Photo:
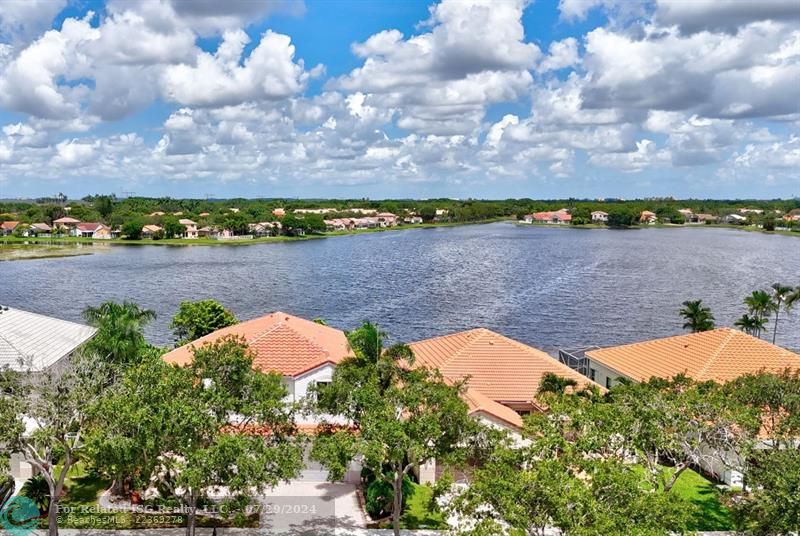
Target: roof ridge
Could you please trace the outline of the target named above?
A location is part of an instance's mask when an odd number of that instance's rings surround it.
[[[19,356],[21,358],[24,360],[27,356],[20,350],[7,338],[0,333],[0,339],[1,339],[7,343],[10,348],[16,352]]]
[[[487,335],[494,333],[486,328],[479,327],[451,334],[449,336],[461,335],[476,332],[477,336],[476,337],[466,341],[460,348],[451,354],[448,358],[443,361],[443,364],[448,364],[458,356],[460,356],[463,352],[483,338]]]
[[[290,325],[284,320],[279,319],[277,323],[270,328],[263,331],[249,342],[248,345],[256,343],[277,330],[282,327],[284,327],[292,332],[294,335],[310,344],[320,351],[325,357],[330,357],[330,352],[323,347],[315,340],[303,334]],[[271,314],[282,314],[292,316],[288,314],[277,311]]]
[[[713,353],[702,368],[697,374],[697,379],[703,379],[706,373],[720,355],[727,345],[736,335],[737,331],[731,329],[727,334],[723,341],[719,344],[718,348]]]

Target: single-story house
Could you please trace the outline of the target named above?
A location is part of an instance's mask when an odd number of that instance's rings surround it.
[[[19,226],[21,222],[15,221],[5,221],[0,224],[0,235],[7,236],[11,235]]]
[[[160,217],[165,215],[165,213],[161,211],[156,211],[149,214],[149,217]]]
[[[378,213],[376,216],[381,227],[389,227],[397,225],[397,216],[392,213],[385,212],[383,213]]]
[[[685,209],[679,209],[677,212],[681,214],[685,219],[687,221],[689,221],[693,215],[694,214],[692,210],[687,208],[683,208]]]
[[[159,225],[150,224],[148,225],[144,225],[142,229],[142,238],[152,238],[156,234],[164,230]]]
[[[523,219],[524,223],[536,223],[559,224],[566,224],[570,222],[572,218],[570,214],[566,208],[555,211],[550,211],[538,212],[531,214],[525,215]]]
[[[179,223],[185,227],[185,231],[182,235],[182,238],[194,239],[198,238],[198,234],[197,223],[189,219],[184,218],[179,220]]]
[[[343,231],[350,230],[354,229],[355,225],[352,219],[348,218],[335,218],[337,219],[323,220],[326,226],[326,230],[331,231]]]
[[[2,306],[0,312],[0,368],[8,367],[13,370],[29,372],[33,374],[40,374],[49,370],[58,370],[67,365],[70,356],[84,343],[93,337],[96,332],[95,328],[13,308]],[[21,453],[12,453],[10,463],[11,474],[15,481],[18,490],[29,477],[33,476],[33,467],[25,461]]]
[[[112,239],[111,228],[101,223],[78,223],[70,233],[72,236],[97,239]]]
[[[657,222],[657,215],[650,211],[641,211],[639,219],[640,223],[653,224]]]
[[[607,387],[613,386],[621,378],[637,382],[648,381],[652,377],[669,379],[681,374],[698,381],[713,381],[725,383],[744,375],[763,371],[778,373],[788,368],[800,370],[800,355],[732,328],[720,328],[708,331],[686,334],[612,347],[586,350],[582,370],[592,380]],[[729,484],[741,484],[742,473],[719,463],[710,463],[702,468]]]
[[[32,223],[29,227],[27,231],[28,236],[36,236],[48,234],[52,233],[52,228],[45,223]]]
[[[593,211],[591,214],[591,221],[594,223],[606,223],[608,220],[608,213],[603,211]]]
[[[272,211],[273,216],[280,218],[284,217],[286,213],[284,209],[282,208],[277,208]]]
[[[419,224],[423,223],[423,221],[422,217],[415,215],[410,215],[412,216],[407,216],[403,219],[403,223],[408,224]]]

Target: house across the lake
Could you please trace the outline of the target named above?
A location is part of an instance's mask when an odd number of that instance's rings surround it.
[[[558,224],[567,224],[571,222],[572,216],[565,207],[556,211],[537,212],[532,214],[525,215],[523,219],[524,223],[535,223]]]
[[[111,228],[101,223],[77,223],[71,232],[72,236],[97,239],[112,239]]]
[[[591,214],[591,221],[594,223],[607,223],[608,219],[608,213],[603,211],[593,211]]]
[[[16,221],[5,221],[0,224],[0,235],[7,236],[12,235],[15,230],[20,226],[20,222]]]
[[[185,230],[182,235],[182,238],[194,239],[198,239],[198,232],[197,223],[189,219],[180,219],[179,223],[185,227]]]

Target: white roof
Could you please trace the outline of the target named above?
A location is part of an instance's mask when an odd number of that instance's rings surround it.
[[[44,370],[56,363],[64,357],[70,354],[78,347],[93,336],[96,330],[92,327],[21,310],[3,307],[0,311],[0,368],[6,366],[18,370],[26,366],[31,366],[36,370]]]

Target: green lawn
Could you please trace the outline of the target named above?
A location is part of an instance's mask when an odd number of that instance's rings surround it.
[[[730,511],[720,503],[720,495],[714,483],[691,469],[687,469],[679,478],[671,492],[685,499],[697,507],[697,511],[690,522],[689,529],[699,531],[721,531],[734,529]]]
[[[430,503],[433,493],[433,489],[429,486],[412,483],[413,493],[408,499],[406,504],[406,508],[401,518],[402,528],[411,529],[446,529],[447,527],[441,512],[431,511],[430,507]]]

